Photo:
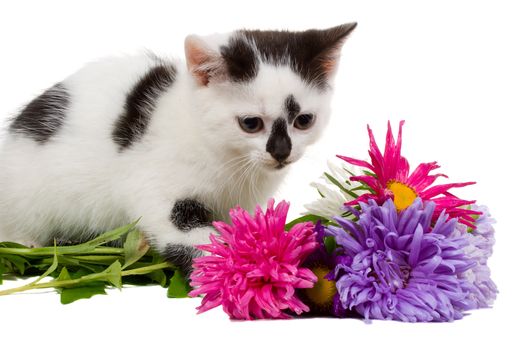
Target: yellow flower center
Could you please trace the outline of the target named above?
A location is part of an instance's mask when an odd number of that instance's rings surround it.
[[[313,303],[318,307],[323,308],[330,307],[332,303],[334,295],[336,294],[336,289],[335,282],[324,278],[330,271],[327,267],[323,266],[319,266],[311,269],[313,273],[317,276],[318,280],[315,284],[313,288],[307,289],[306,288],[305,293],[309,300]]]
[[[404,210],[412,204],[417,197],[417,193],[413,189],[406,185],[402,183],[396,181],[392,181],[387,184],[387,188],[393,193],[394,203],[398,211]]]

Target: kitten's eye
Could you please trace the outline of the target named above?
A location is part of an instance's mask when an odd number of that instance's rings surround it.
[[[301,114],[296,117],[294,121],[294,127],[301,130],[305,130],[309,128],[313,125],[315,120],[315,116],[312,114]]]
[[[239,117],[238,120],[240,126],[242,130],[248,133],[255,133],[263,129],[264,127],[264,123],[262,119],[258,117],[246,116],[244,117]]]

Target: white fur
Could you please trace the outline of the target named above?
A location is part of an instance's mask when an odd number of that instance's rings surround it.
[[[171,210],[176,199],[195,198],[212,208],[216,220],[228,220],[228,210],[237,204],[249,210],[257,203],[265,203],[285,174],[287,169],[275,170],[276,163],[265,150],[272,123],[276,118],[286,116],[284,100],[292,93],[305,112],[316,114],[316,123],[310,130],[300,131],[289,125],[288,130],[293,146],[289,160],[298,161],[307,146],[315,141],[328,121],[330,90],[321,91],[306,84],[285,65],[277,67],[261,64],[257,78],[248,84],[234,84],[224,81],[202,86],[198,84],[182,62],[177,62],[177,80],[158,101],[145,136],[122,153],[111,138],[114,122],[122,111],[126,95],[133,85],[155,62],[147,54],[130,57],[111,58],[89,64],[62,82],[71,96],[71,104],[63,126],[51,140],[42,145],[25,136],[8,133],[0,153],[0,241],[5,240],[43,244],[49,242],[55,232],[79,234],[79,227],[86,233],[108,230],[140,218],[139,226],[161,252],[167,244],[200,244],[208,241],[210,228],[195,229],[190,232],[180,232],[170,221]],[[236,116],[257,115],[265,119],[265,130],[256,134],[247,134],[239,128]]]

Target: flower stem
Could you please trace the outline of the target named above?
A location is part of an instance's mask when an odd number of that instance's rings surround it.
[[[165,268],[168,268],[173,267],[170,263],[164,262],[157,264],[143,267],[129,270],[125,270],[121,272],[122,277],[123,276],[136,275],[141,275],[149,273],[157,270],[161,270]]]
[[[107,273],[105,272],[98,273],[95,273],[83,276],[77,279],[54,281],[35,284],[31,283],[26,285],[10,289],[0,291],[0,296],[26,291],[34,289],[57,288],[71,287],[77,284],[101,280],[105,280]],[[141,275],[166,268],[172,267],[172,265],[166,262],[143,267],[129,270],[121,271],[121,277],[133,275]]]
[[[107,247],[86,247],[66,246],[61,247],[57,247],[57,255],[72,255],[70,254],[80,255],[87,254],[85,255],[104,254],[112,254],[116,255],[123,254],[124,250],[123,248]],[[8,254],[26,256],[54,256],[54,247],[32,248],[6,248],[0,247],[0,254]]]
[[[62,257],[71,259],[76,260],[81,263],[86,262],[84,263],[89,263],[101,265],[106,265],[111,263],[117,260],[124,260],[124,256],[118,255],[66,255]],[[50,257],[46,257],[40,261],[44,264],[49,264],[54,259]],[[68,263],[61,260],[58,260],[64,265],[69,265]],[[77,265],[77,263],[74,263],[70,265]]]

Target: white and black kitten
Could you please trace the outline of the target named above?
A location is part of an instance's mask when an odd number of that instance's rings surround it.
[[[186,63],[161,59],[150,54],[106,59],[88,65],[35,98],[12,121],[0,154],[0,239],[42,245],[58,237],[62,240],[81,241],[93,235],[128,223],[140,217],[139,226],[154,247],[174,263],[188,269],[196,252],[192,245],[208,242],[211,220],[228,220],[228,209],[238,204],[250,211],[256,202],[265,202],[282,179],[289,164],[298,160],[306,148],[318,138],[328,121],[333,79],[342,44],[357,24],[351,23],[324,30],[308,30],[303,32],[242,30],[208,37],[188,36],[185,42]]]

